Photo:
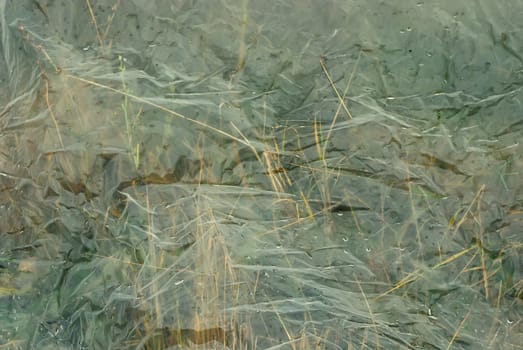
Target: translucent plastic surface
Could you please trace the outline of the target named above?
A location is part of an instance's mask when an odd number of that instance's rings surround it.
[[[467,1],[225,0],[219,1],[161,0],[0,0],[1,48],[0,69],[0,349],[522,349],[523,281],[523,145],[523,3],[516,1]]]

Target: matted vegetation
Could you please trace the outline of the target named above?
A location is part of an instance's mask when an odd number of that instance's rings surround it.
[[[153,1],[147,6],[140,1],[99,4],[87,0],[80,6],[50,1],[25,1],[10,10],[1,6],[4,65],[0,127],[1,244],[0,255],[0,349],[437,349],[522,349],[522,182],[519,172],[523,165],[519,115],[495,122],[490,119],[495,110],[516,113],[523,94],[520,79],[479,97],[459,90],[398,95],[381,93],[395,88],[385,60],[395,61],[395,53],[368,43],[347,44],[334,33],[314,39],[314,27],[297,33],[311,39],[297,44],[290,37],[288,50],[273,50],[280,28],[265,28],[263,6],[243,0],[209,12],[188,1],[174,1],[170,6]],[[397,79],[433,79],[418,72]],[[35,17],[35,23],[15,16],[16,10]],[[325,13],[339,20],[335,7]],[[309,11],[296,5],[295,12]]]

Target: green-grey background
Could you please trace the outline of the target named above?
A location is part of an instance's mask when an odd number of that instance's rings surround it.
[[[214,276],[220,286],[215,307],[250,327],[258,340],[248,348],[300,349],[300,342],[289,340],[289,333],[325,349],[522,349],[522,288],[523,150],[520,142],[523,131],[523,1],[391,1],[247,0],[199,1],[124,0],[116,1],[0,0],[1,42],[0,103],[0,349],[133,349],[127,342],[154,300],[159,300],[163,315],[156,315],[161,326],[191,327],[193,313],[207,314],[193,297],[199,281],[198,261],[230,258],[238,280],[224,274]],[[154,256],[172,252],[163,269],[147,268]],[[376,298],[410,275],[416,277],[406,286]],[[326,71],[351,112],[352,119],[341,106]],[[442,261],[470,248],[470,252],[436,269]],[[287,177],[268,176],[270,165],[284,171]],[[126,92],[127,96],[92,85],[86,80]],[[234,285],[242,293],[234,299],[225,290]],[[480,267],[491,273],[488,292]],[[201,246],[214,239],[218,248]],[[479,236],[483,248],[472,249]],[[337,210],[325,210],[331,204],[341,204]],[[326,153],[318,155],[318,139]]]

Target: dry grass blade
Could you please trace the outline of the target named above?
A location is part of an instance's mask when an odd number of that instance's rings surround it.
[[[471,251],[477,249],[477,246],[474,245],[461,251],[453,255],[441,262],[435,265],[433,268],[436,269],[444,266],[447,265],[455,260]]]
[[[49,83],[47,79],[45,79],[45,98],[48,110],[51,116],[53,123],[55,127],[58,138],[62,149],[66,149],[65,148],[61,135],[57,120],[52,109],[49,99]]]
[[[321,56],[320,60],[320,64],[324,73],[326,76],[338,99],[344,110],[349,118],[349,119],[353,119],[353,118],[343,98],[340,94],[333,81],[329,73],[325,64],[325,58]]]
[[[95,28],[97,40],[101,48],[102,47],[104,46],[102,37],[101,37],[97,22],[96,18],[93,11],[90,0],[86,0],[86,2],[89,12],[91,19]]]
[[[420,278],[422,271],[418,269],[408,274],[405,278],[404,278],[398,282],[391,288],[374,298],[379,299],[395,291],[404,287],[413,282],[414,282]],[[461,251],[453,255],[441,262],[432,267],[432,269],[437,269],[449,264],[457,259],[462,256],[472,251],[477,249],[477,245],[474,245]]]
[[[251,142],[243,140],[231,134],[200,121],[191,118],[169,109],[163,106],[133,94],[116,89],[106,85],[91,80],[68,74],[67,73],[66,77],[100,88],[128,97],[136,101],[156,108],[173,116],[190,122],[210,130],[244,145],[251,149],[257,159],[261,164],[263,163],[256,148]]]
[[[483,184],[477,192],[470,204],[467,208],[465,212],[462,216],[460,220],[455,224],[454,230],[452,234],[454,236],[457,232],[461,226],[466,220],[468,215],[470,212],[474,203],[480,199],[480,197],[484,192],[486,188],[486,184]]]
[[[448,350],[451,348],[453,344],[460,332],[469,316],[471,312],[470,308],[469,310],[458,326],[449,343],[446,349]]]
[[[415,270],[407,275],[407,276],[398,282],[391,288],[379,295],[373,299],[377,300],[413,282],[417,280],[421,277],[421,270]]]

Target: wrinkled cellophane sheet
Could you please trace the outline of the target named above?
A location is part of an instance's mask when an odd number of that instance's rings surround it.
[[[0,0],[1,46],[0,77],[0,349],[522,349],[523,145],[523,6],[520,1],[474,1],[244,0],[198,1],[186,0]]]

